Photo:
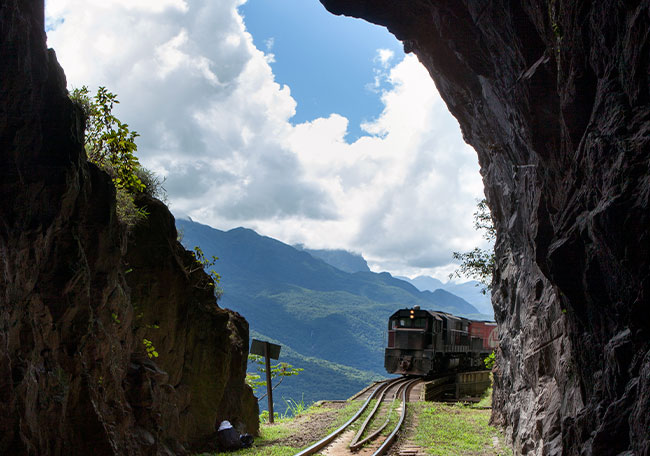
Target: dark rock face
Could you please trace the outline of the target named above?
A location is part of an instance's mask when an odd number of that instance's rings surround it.
[[[109,177],[84,159],[82,115],[67,99],[65,78],[53,52],[45,47],[43,1],[5,0],[0,6],[0,363],[0,454],[67,455],[85,454],[104,455],[184,454],[189,450],[210,450],[217,420],[227,418],[247,432],[257,432],[257,403],[244,381],[248,336],[248,325],[239,315],[218,308],[203,271],[191,271],[192,257],[178,244],[172,216],[157,200],[141,200],[151,214],[146,224],[139,227],[128,237],[115,216],[115,193]],[[155,347],[160,357],[148,359],[143,341],[146,337]]]
[[[148,340],[159,356],[155,358],[156,370],[162,370],[162,382],[167,386],[159,391],[151,390],[151,380],[144,385],[146,391],[137,398],[141,403],[134,407],[137,415],[143,413],[145,420],[151,422],[152,427],[166,430],[166,437],[175,435],[180,441],[212,438],[215,424],[227,419],[237,428],[257,432],[259,410],[251,390],[245,383],[248,346],[248,323],[238,313],[217,308],[211,280],[193,260],[193,256],[178,243],[174,219],[162,202],[142,195],[136,202],[150,213],[146,221],[136,227],[129,239],[128,250],[124,259],[127,270],[126,278],[134,314],[132,323],[137,343]],[[151,359],[147,359],[141,351],[131,356],[130,371],[149,373]],[[176,413],[166,414],[162,412],[173,402]],[[152,416],[148,411],[152,406],[160,411]],[[155,371],[151,378],[160,383]],[[180,385],[172,390],[169,385]]]
[[[520,1],[424,0],[405,2],[393,0],[320,0],[333,13],[359,17],[387,27],[426,66],[453,115],[459,120],[465,139],[477,149],[489,204],[496,222],[498,267],[494,279],[493,302],[500,329],[499,369],[496,373],[493,420],[505,425],[517,453],[581,455],[650,454],[650,226],[650,2],[527,0]]]

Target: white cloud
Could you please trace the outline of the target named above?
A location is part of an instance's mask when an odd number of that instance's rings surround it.
[[[382,88],[385,84],[390,83],[390,65],[395,55],[394,51],[389,49],[377,49],[373,62],[378,66],[373,69],[374,75],[372,83],[366,84],[366,89],[379,94]]]
[[[394,51],[393,51],[389,49],[378,49],[377,54],[375,61],[378,61],[384,68],[388,67],[389,63],[394,57]]]
[[[339,209],[341,219],[321,228],[311,227],[307,230],[313,237],[299,240],[309,245],[329,246],[333,241],[319,242],[318,238],[327,238],[326,233],[335,231],[340,247],[351,247],[363,252],[375,268],[417,275],[426,271],[447,277],[452,250],[467,250],[482,243],[480,235],[473,230],[471,220],[477,199],[483,194],[475,152],[462,141],[457,121],[449,114],[426,71],[414,56],[408,56],[390,70],[388,78],[392,88],[383,92],[384,111],[377,119],[364,125],[363,129],[374,136],[364,137],[350,145],[343,141],[347,120],[335,115],[297,126],[290,137],[290,144],[300,158],[310,178],[329,190]],[[333,228],[331,224],[340,224],[348,228]]]
[[[293,126],[290,121],[297,108],[289,87],[276,84],[270,65],[275,56],[256,49],[236,9],[244,0],[165,0],[133,2],[125,0],[59,0],[47,2],[49,45],[55,48],[72,87],[105,85],[120,96],[118,115],[141,134],[138,152],[143,163],[165,177],[173,210],[222,229],[243,225],[290,243],[302,242],[312,248],[344,248],[363,252],[373,267],[401,274],[448,274],[451,251],[468,249],[482,242],[472,228],[471,217],[482,191],[475,152],[461,140],[458,126],[445,107],[426,71],[412,55],[397,63],[391,50],[377,50],[374,88],[386,107],[378,118],[362,126],[367,134],[350,145],[344,140],[349,120],[337,114]],[[266,52],[274,47],[269,39]]]

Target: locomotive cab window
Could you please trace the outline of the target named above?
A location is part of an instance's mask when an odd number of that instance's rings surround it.
[[[422,329],[426,328],[426,318],[413,318],[415,319],[407,318],[400,318],[398,322],[398,327],[403,328],[422,328]]]

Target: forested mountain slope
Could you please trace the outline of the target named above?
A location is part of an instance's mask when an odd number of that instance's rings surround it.
[[[292,384],[297,387],[289,395],[299,399],[304,391],[306,401],[328,398],[344,398],[358,390],[361,384],[378,375],[384,376],[383,361],[384,336],[387,319],[397,308],[418,306],[461,314],[479,314],[475,307],[463,300],[442,290],[421,292],[413,286],[386,273],[359,272],[347,273],[330,265],[306,252],[241,227],[225,232],[187,220],[177,220],[177,226],[183,237],[182,242],[189,249],[199,245],[207,256],[216,255],[219,259],[214,268],[221,276],[221,285],[224,290],[220,305],[241,313],[250,323],[251,333],[283,345],[283,357],[289,353],[289,361],[300,367],[310,366],[298,377],[287,380],[287,389]],[[315,365],[321,370],[345,372],[341,377],[335,376],[317,378]]]

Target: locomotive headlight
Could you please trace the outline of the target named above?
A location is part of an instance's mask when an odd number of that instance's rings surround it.
[[[414,319],[414,315],[412,313],[410,316],[410,319]]]

